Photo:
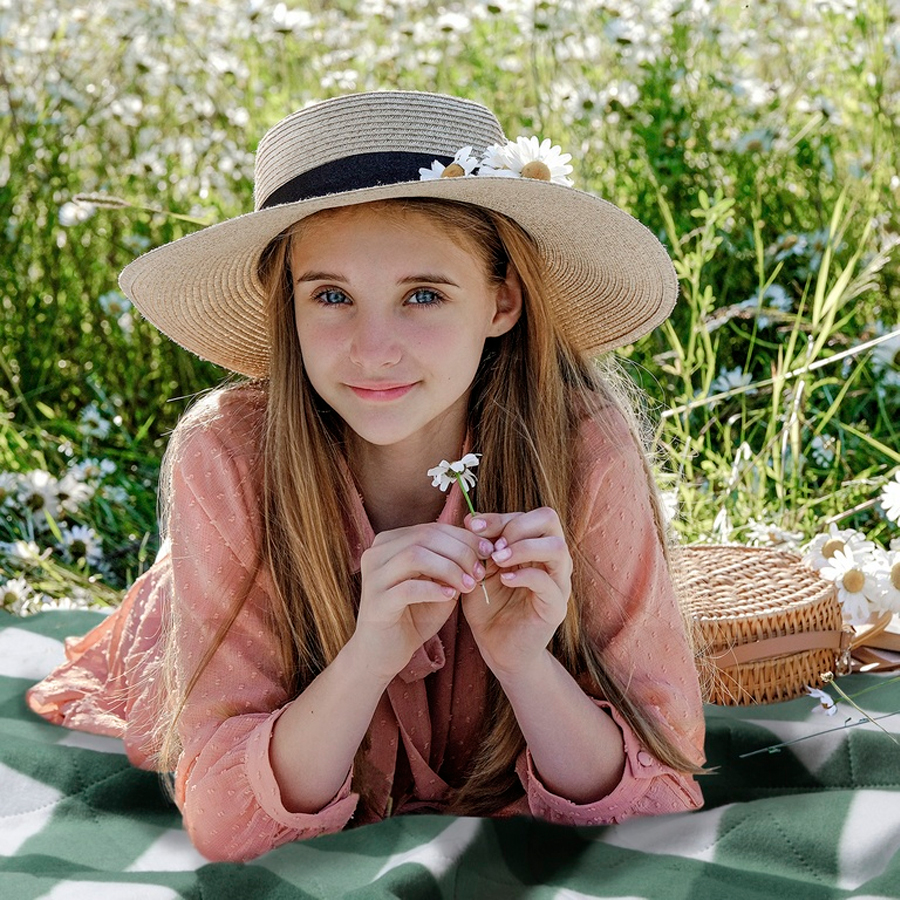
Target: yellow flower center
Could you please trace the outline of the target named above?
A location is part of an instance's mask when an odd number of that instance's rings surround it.
[[[522,177],[546,181],[550,181],[552,177],[549,167],[543,161],[535,160],[524,165],[521,171]]]
[[[900,590],[900,562],[896,562],[892,567],[890,571],[890,579],[892,584],[895,589]]]
[[[861,591],[865,583],[865,574],[858,569],[851,569],[842,577],[842,583],[845,589],[851,593],[857,593]]]
[[[441,175],[442,178],[447,177],[459,177],[465,175],[465,169],[459,164],[454,162],[446,166]]]
[[[831,538],[822,546],[822,554],[827,559],[833,558],[836,552],[845,550],[845,545],[843,541],[837,538]]]

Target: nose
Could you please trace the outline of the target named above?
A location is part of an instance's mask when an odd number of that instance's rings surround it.
[[[368,310],[357,315],[350,341],[349,354],[350,360],[361,369],[372,370],[392,367],[400,361],[402,350],[397,329],[397,323],[391,320],[391,316],[382,311]]]

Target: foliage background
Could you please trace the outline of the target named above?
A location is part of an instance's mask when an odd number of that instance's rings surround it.
[[[626,369],[654,400],[682,538],[774,543],[808,538],[832,521],[887,539],[892,527],[878,503],[878,491],[900,463],[896,425],[900,396],[896,338],[868,343],[897,330],[900,290],[895,244],[900,233],[900,4],[895,0],[662,0],[646,3],[615,0],[428,2],[424,0],[338,0],[331,2],[160,0],[0,0],[0,391],[6,412],[0,423],[0,473],[46,472],[58,479],[82,459],[114,462],[75,511],[50,524],[11,476],[0,482],[0,539],[34,541],[41,556],[27,564],[11,550],[0,564],[8,577],[25,573],[47,596],[104,595],[101,582],[119,589],[147,565],[155,549],[155,481],[166,436],[192,396],[220,382],[226,374],[178,349],[132,312],[116,286],[117,272],[140,252],[251,208],[253,149],[266,127],[308,102],[352,90],[383,88],[439,90],[481,100],[496,111],[508,134],[546,135],[574,156],[576,184],[608,198],[643,220],[666,242],[680,271],[683,298],[669,325],[621,353]],[[103,554],[76,554],[60,529],[81,523],[102,539]]]

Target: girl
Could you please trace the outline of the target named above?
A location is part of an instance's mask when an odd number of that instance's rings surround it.
[[[251,379],[210,395],[185,416],[169,446],[163,482],[167,539],[160,556],[107,621],[68,648],[69,660],[29,693],[31,708],[56,723],[122,737],[134,764],[174,774],[174,794],[193,842],[210,859],[246,860],[286,842],[413,811],[502,816],[528,814],[563,823],[596,824],[697,807],[704,724],[696,673],[669,573],[661,519],[645,460],[623,407],[588,357],[632,340],[666,318],[678,293],[674,271],[662,247],[644,227],[609,203],[569,187],[569,157],[533,138],[507,143],[494,116],[475,103],[433,94],[380,92],[333,99],[293,114],[270,130],[258,147],[255,211],[159,248],[126,267],[120,283],[142,313],[176,342]],[[427,470],[470,453],[478,454],[477,514],[467,514],[459,482],[444,494],[430,483]]]

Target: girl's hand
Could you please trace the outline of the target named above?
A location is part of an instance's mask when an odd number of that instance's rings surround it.
[[[439,631],[456,605],[458,595],[475,589],[485,573],[483,561],[494,548],[489,541],[465,529],[439,523],[429,523],[382,532],[377,535],[373,545],[363,553],[361,561],[362,588],[356,631],[352,639],[368,660],[374,675],[388,681],[402,669],[421,645]]]
[[[494,543],[494,550],[487,564],[486,586],[491,602],[486,604],[482,591],[468,592],[463,601],[463,609],[485,662],[501,681],[529,668],[545,651],[554,633],[565,617],[571,589],[572,562],[558,515],[552,508],[540,508],[526,513],[480,514],[466,517],[466,529]]]

